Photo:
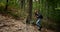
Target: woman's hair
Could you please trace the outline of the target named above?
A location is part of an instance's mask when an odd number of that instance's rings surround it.
[[[39,10],[35,9],[35,13],[39,12],[37,11]]]
[[[39,13],[39,10],[37,9],[33,10],[36,12],[34,13]]]

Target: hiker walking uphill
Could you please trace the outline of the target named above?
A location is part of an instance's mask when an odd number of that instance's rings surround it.
[[[42,28],[41,23],[41,19],[44,17],[37,11],[39,10],[35,10],[35,16],[37,19],[36,23],[38,30],[41,30],[41,26]]]

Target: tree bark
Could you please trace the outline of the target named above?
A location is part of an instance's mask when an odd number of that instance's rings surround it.
[[[32,0],[29,0],[29,10],[27,19],[26,23],[29,23],[30,24],[31,19],[32,21]]]
[[[7,12],[8,4],[8,0],[6,0],[6,4],[5,9]]]

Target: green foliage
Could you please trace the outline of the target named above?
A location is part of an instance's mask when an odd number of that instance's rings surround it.
[[[50,29],[50,28],[55,29],[59,28],[56,26],[59,26],[60,20],[59,21],[60,17],[60,1],[59,3],[60,0],[40,0],[40,8],[39,8],[39,4],[38,1],[36,5],[36,2],[33,2],[33,16],[34,14],[34,9],[38,9],[36,8],[40,9],[42,10],[40,11],[43,15],[45,20],[47,18],[48,19],[49,21],[47,21],[46,23],[46,21],[42,21],[43,28],[44,27],[46,27]],[[49,22],[50,21],[50,22],[52,22],[50,25]],[[34,20],[36,20],[35,18]],[[55,24],[56,24],[56,25],[55,26]]]
[[[6,0],[0,0],[0,13],[8,14],[14,17],[15,18],[20,18],[20,17],[22,18],[26,17],[26,11],[23,10],[25,9],[20,9],[20,2],[16,0],[8,0],[8,3],[6,3]],[[8,7],[6,11],[5,10],[5,6],[8,5],[7,7]]]
[[[44,15],[44,17],[47,17],[45,19],[48,18],[50,22],[52,22],[52,24],[49,24],[47,21],[48,25],[44,22],[47,27],[52,28],[57,30],[56,28],[57,28],[57,26],[59,26],[59,22],[60,22],[59,18],[60,18],[60,9],[59,8],[60,8],[59,2],[60,3],[59,0],[48,0],[44,3],[43,1],[42,6],[43,8],[41,8],[42,10],[41,12],[44,12],[42,13]],[[53,24],[56,23],[56,25]],[[44,4],[46,4],[44,5]],[[46,8],[46,7],[48,7]],[[45,5],[46,5],[46,6]],[[55,9],[56,8],[56,9]]]

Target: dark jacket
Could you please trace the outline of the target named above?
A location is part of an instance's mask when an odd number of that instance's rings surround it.
[[[37,18],[43,19],[43,18],[42,14],[38,13],[39,14],[35,13],[35,16],[37,16]]]

